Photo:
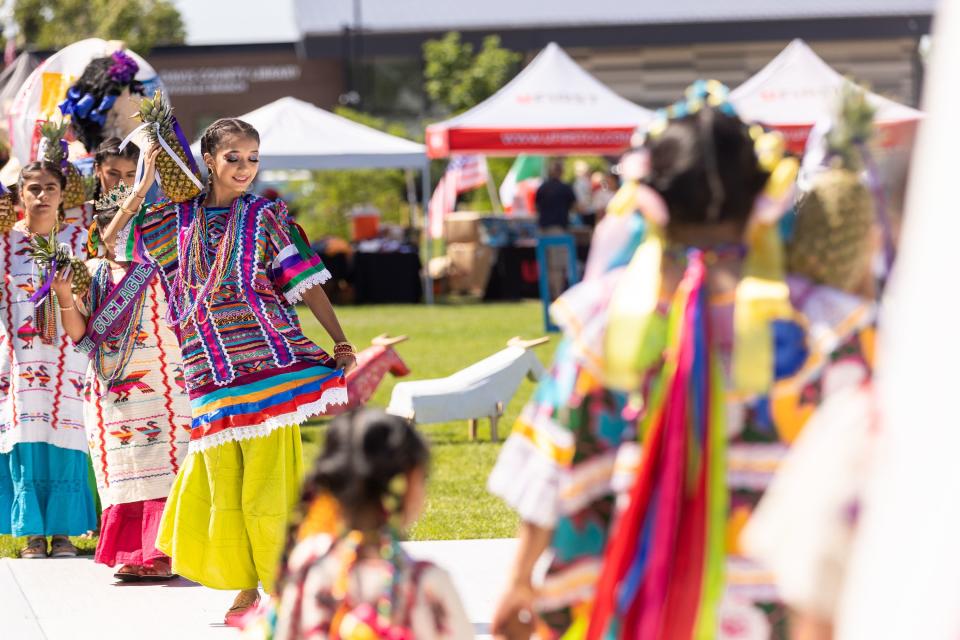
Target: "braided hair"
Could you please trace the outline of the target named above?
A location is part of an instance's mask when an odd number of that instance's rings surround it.
[[[140,153],[139,147],[135,143],[130,143],[122,150],[119,148],[123,141],[117,137],[112,137],[103,141],[96,150],[95,155],[94,166],[98,168],[102,167],[103,163],[109,159],[114,158],[121,158],[136,163]],[[98,179],[95,184],[95,189],[93,198],[95,202],[103,195],[101,183]]]
[[[96,105],[101,105],[106,98],[119,96],[128,88],[132,94],[143,95],[143,84],[131,77],[136,73],[135,63],[128,56],[119,54],[97,58],[88,63],[79,79],[71,88],[68,95],[84,96],[89,94]],[[78,137],[88,150],[97,149],[103,140],[102,136],[103,124],[94,118],[78,117],[74,115],[71,124]],[[134,68],[118,73],[116,69],[119,57],[127,65],[133,64]]]
[[[251,138],[259,144],[260,140],[259,132],[250,124],[237,118],[221,118],[210,124],[204,131],[201,137],[200,144],[201,157],[208,153],[212,156],[216,155],[217,151],[221,148],[225,139],[232,136]],[[207,192],[211,192],[213,173],[208,166],[207,186]]]
[[[429,451],[426,442],[411,424],[402,419],[379,410],[368,409],[339,416],[332,421],[327,431],[324,448],[305,481],[300,503],[295,516],[288,529],[286,547],[282,556],[277,591],[279,592],[287,578],[287,567],[290,554],[297,541],[299,529],[310,506],[321,496],[328,495],[337,501],[346,529],[371,531],[386,527],[392,514],[383,506],[389,493],[391,481],[396,477],[427,466],[429,459]]]

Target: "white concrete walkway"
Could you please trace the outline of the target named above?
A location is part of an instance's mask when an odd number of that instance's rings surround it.
[[[188,640],[201,639],[232,640],[238,633],[222,624],[223,614],[232,602],[235,593],[208,589],[182,579],[159,585],[122,585],[115,582],[112,569],[83,558],[68,560],[0,560],[0,640]],[[515,548],[514,540],[416,542],[405,545],[412,556],[436,562],[451,573],[478,636],[486,636],[495,601],[502,589]]]

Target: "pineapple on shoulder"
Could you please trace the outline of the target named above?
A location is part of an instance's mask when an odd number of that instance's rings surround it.
[[[873,231],[876,217],[873,196],[860,175],[863,167],[860,146],[867,143],[872,133],[874,110],[867,100],[865,91],[850,82],[841,93],[837,116],[826,138],[828,156],[827,167],[814,177],[811,189],[800,199],[793,236],[787,248],[789,272],[809,278],[813,282],[856,293],[867,275],[873,246]]]
[[[178,157],[184,166],[191,167],[191,160],[186,149],[181,145],[176,133],[176,121],[173,115],[173,109],[158,89],[152,98],[143,98],[138,116],[142,122],[150,124],[145,131],[148,141],[152,145],[162,139],[166,144]],[[161,187],[166,196],[173,202],[183,202],[198,195],[201,189],[165,150],[157,157],[156,168],[160,177]],[[193,169],[193,174],[199,182],[199,173]]]
[[[87,193],[83,178],[73,164],[68,161],[67,154],[62,143],[68,128],[68,124],[65,120],[59,123],[48,121],[41,125],[40,132],[45,144],[42,160],[64,167],[66,182],[63,194],[63,208],[67,210],[81,206],[88,200]]]
[[[0,233],[5,233],[11,230],[17,221],[17,213],[14,204],[13,194],[8,190],[4,188],[0,184]]]

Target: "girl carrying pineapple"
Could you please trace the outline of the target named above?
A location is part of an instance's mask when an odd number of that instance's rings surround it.
[[[169,557],[156,549],[155,542],[163,508],[177,472],[186,454],[190,419],[190,407],[183,380],[180,348],[173,330],[166,324],[167,304],[154,266],[118,261],[108,246],[104,253],[86,262],[93,279],[86,295],[61,308],[61,318],[66,332],[89,358],[84,399],[87,432],[97,487],[104,509],[95,561],[111,566],[122,564],[114,577],[128,583],[172,579]],[[144,199],[120,181],[96,201],[96,227],[105,228],[121,206],[130,206]],[[54,279],[53,287],[59,300],[72,300],[70,270],[65,270]],[[152,172],[157,150],[147,157],[146,170]]]
[[[72,299],[59,299],[50,291],[52,262],[65,269],[72,256],[85,256],[86,231],[76,225],[58,223],[66,180],[58,165],[38,161],[23,168],[19,180],[19,190],[25,217],[0,236],[0,442],[0,533],[29,537],[20,555],[25,558],[39,558],[48,556],[47,536],[52,536],[50,557],[73,557],[77,552],[67,535],[79,535],[97,527],[94,503],[88,483],[88,452],[84,431],[82,391],[87,358],[74,347],[58,321],[57,307],[71,307]],[[85,272],[81,261],[75,270],[81,275]],[[85,284],[79,276],[75,283],[82,289]]]
[[[116,256],[156,266],[167,294],[169,318],[179,336],[192,412],[189,450],[167,502],[156,547],[172,556],[174,572],[212,588],[241,590],[225,617],[229,623],[259,602],[258,582],[272,590],[289,514],[299,498],[302,469],[299,423],[346,403],[345,370],[355,365],[355,355],[320,284],[331,276],[290,219],[284,204],[246,193],[258,172],[259,134],[247,122],[222,118],[206,128],[200,146],[210,174],[206,189],[201,193],[185,170],[187,158],[177,139],[170,108],[159,98],[145,101],[141,110],[151,141],[165,147],[156,160],[163,190],[171,200],[147,204],[135,213],[125,207],[104,232],[105,242],[116,242]],[[336,343],[332,357],[304,336],[293,305],[303,300]],[[155,176],[147,174],[138,189],[145,194]]]

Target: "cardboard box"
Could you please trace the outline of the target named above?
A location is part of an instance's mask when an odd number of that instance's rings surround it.
[[[491,247],[474,242],[469,243],[451,243],[447,245],[447,256],[449,260],[449,282],[451,293],[464,293],[480,296],[484,294],[491,272],[495,256],[495,250]]]
[[[480,227],[479,220],[480,216],[476,213],[470,212],[453,212],[446,216],[444,220],[444,230],[445,238],[448,243],[476,243],[480,241]]]

